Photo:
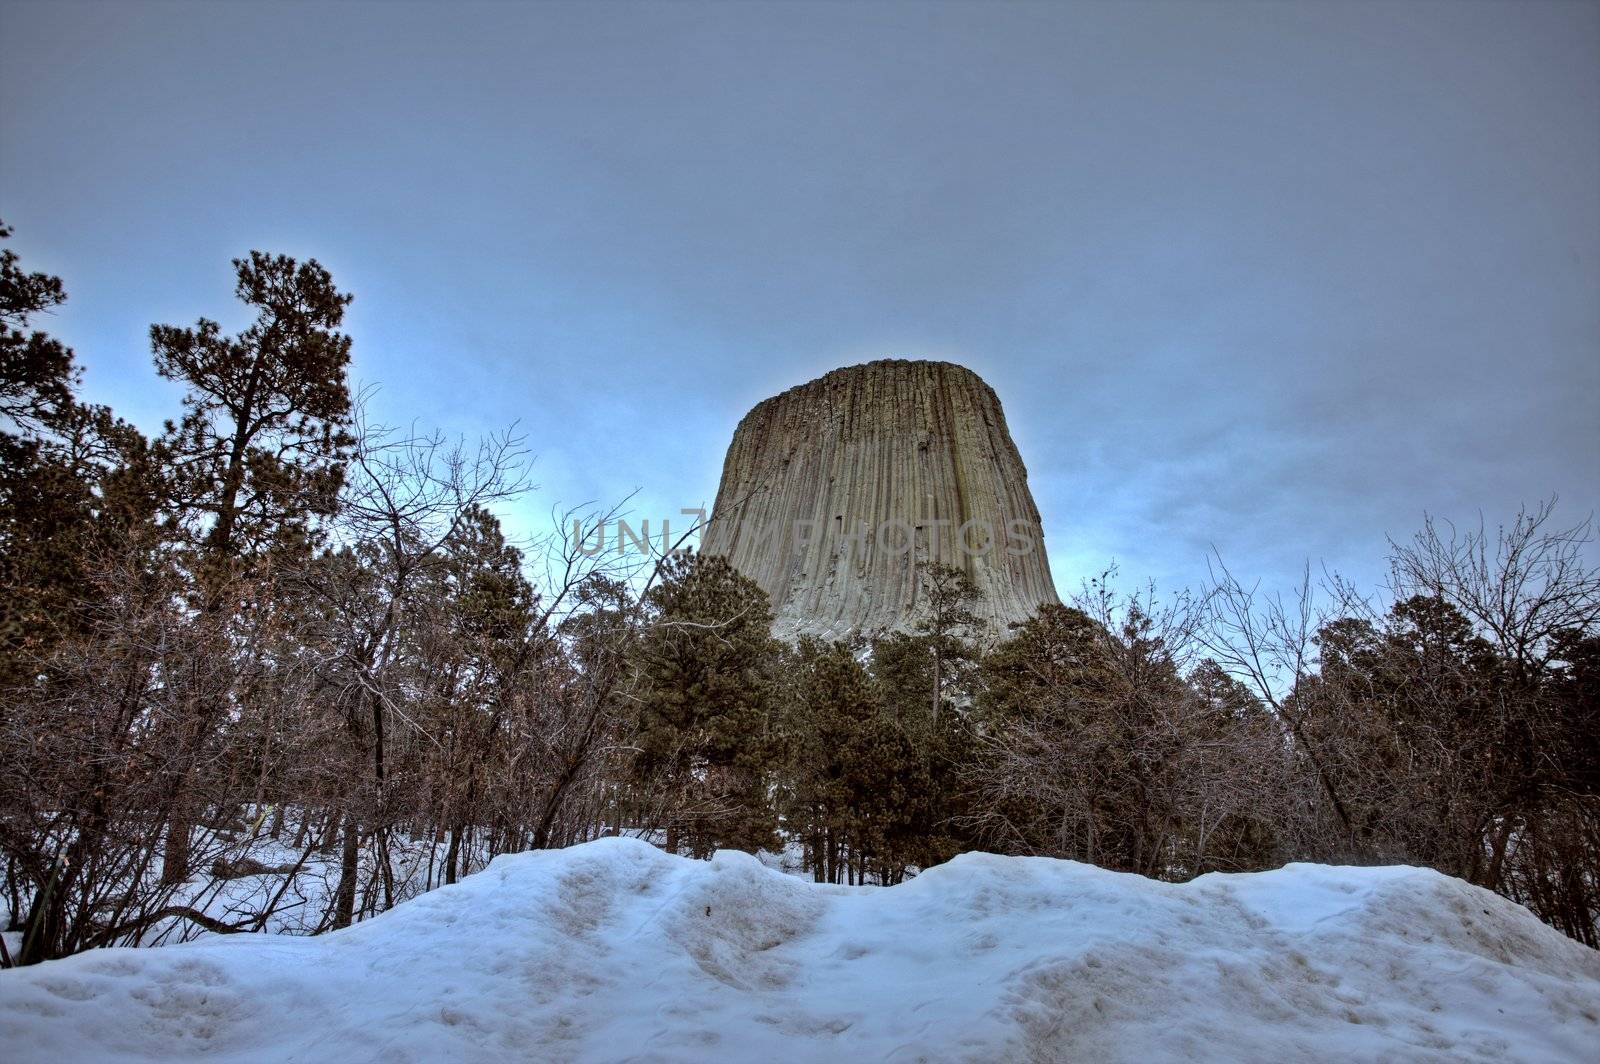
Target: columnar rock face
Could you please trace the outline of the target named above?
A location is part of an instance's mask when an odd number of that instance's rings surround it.
[[[926,596],[921,564],[930,560],[963,568],[983,595],[977,611],[994,635],[1032,614],[1041,603],[1058,602],[1026,473],[994,391],[969,369],[946,362],[885,360],[837,370],[758,404],[739,424],[727,455],[713,513],[702,550],[723,555],[771,595],[778,636],[877,634],[914,627]]]

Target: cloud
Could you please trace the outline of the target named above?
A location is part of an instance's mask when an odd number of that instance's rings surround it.
[[[1030,471],[1063,587],[1112,554],[1130,577],[1193,583],[1214,544],[1242,571],[1290,580],[1306,555],[1375,575],[1386,532],[1404,535],[1427,509],[1467,519],[1560,492],[1575,515],[1600,499],[1600,10],[1590,5],[567,5],[248,7],[11,6],[0,181],[26,262],[62,272],[74,297],[58,323],[87,366],[90,392],[149,423],[172,403],[148,369],[144,326],[227,311],[226,258],[254,245],[322,257],[354,292],[358,373],[384,383],[383,414],[479,433],[519,419],[541,461],[539,513],[553,500],[612,499],[638,486],[641,509],[671,512],[714,495],[721,453],[739,417],[759,399],[854,360],[920,354],[966,362],[997,388]]]

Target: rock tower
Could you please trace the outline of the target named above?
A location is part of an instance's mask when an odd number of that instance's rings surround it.
[[[791,639],[803,634],[835,637],[910,629],[918,619],[923,580],[918,565],[929,560],[963,568],[983,595],[977,611],[995,635],[1032,614],[1041,603],[1058,601],[1048,567],[1037,508],[995,392],[973,372],[956,364],[928,361],[884,360],[836,370],[760,403],[741,420],[729,447],[703,551],[724,555],[771,596],[777,636]]]

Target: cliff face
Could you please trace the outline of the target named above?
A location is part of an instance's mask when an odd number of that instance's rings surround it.
[[[994,391],[975,374],[957,364],[887,359],[837,370],[758,404],[739,424],[729,449],[703,551],[723,555],[771,595],[777,635],[788,639],[806,633],[829,637],[910,629],[919,616],[919,564],[930,559],[964,569],[984,596],[977,611],[995,633],[1057,599],[1026,474]]]

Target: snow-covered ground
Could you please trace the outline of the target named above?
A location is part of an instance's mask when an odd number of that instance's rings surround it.
[[[158,949],[109,949],[0,974],[0,1051],[10,1060],[52,1062],[203,1058],[216,1061],[634,1060],[639,1061],[1179,1061],[1592,1061],[1600,1057],[1600,954],[1566,939],[1511,902],[1425,869],[1301,866],[1169,885],[1058,860],[965,855],[894,888],[813,885],[731,852],[704,863],[671,856],[641,841],[617,837],[562,850],[500,856],[484,871],[344,931],[317,937],[236,934]]]

